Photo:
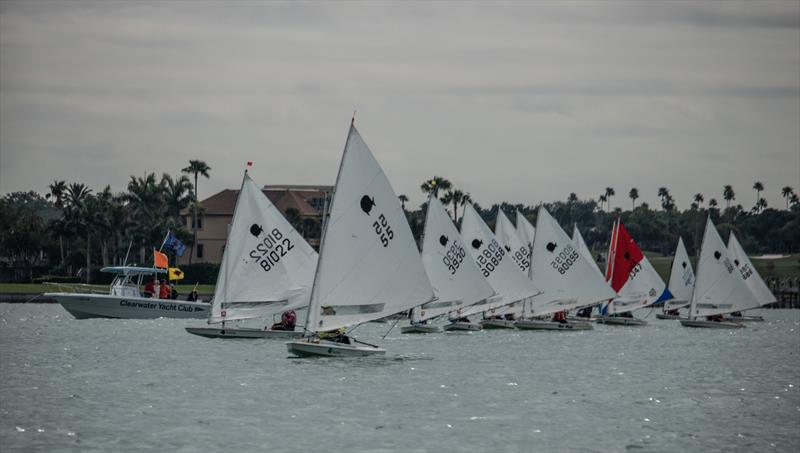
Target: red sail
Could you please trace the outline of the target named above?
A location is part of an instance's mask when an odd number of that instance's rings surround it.
[[[638,263],[642,260],[643,256],[641,250],[627,231],[623,224],[619,222],[615,231],[615,235],[612,238],[612,245],[613,249],[609,259],[613,260],[609,268],[611,275],[610,281],[612,289],[619,292],[628,279],[631,272]]]

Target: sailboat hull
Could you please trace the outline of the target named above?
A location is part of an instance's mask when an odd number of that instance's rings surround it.
[[[589,322],[571,321],[564,323],[550,321],[532,320],[520,320],[515,323],[516,328],[523,330],[540,330],[563,331],[592,330],[593,326]]]
[[[436,333],[440,331],[440,329],[438,326],[424,325],[411,325],[409,326],[405,326],[401,328],[401,333],[406,334],[417,334]]]
[[[462,322],[456,322],[443,326],[443,331],[480,331],[482,327],[478,324]]]
[[[231,328],[202,328],[188,327],[184,329],[189,333],[200,336],[210,338],[227,338],[250,339],[264,338],[283,339],[301,338],[303,335],[303,331],[288,331],[266,330],[251,328],[243,328],[239,327]]]
[[[741,328],[745,327],[744,324],[734,322],[718,321],[696,320],[684,319],[680,320],[681,325],[685,327],[706,328],[726,329],[737,328]]]
[[[510,320],[490,319],[486,319],[479,322],[483,329],[514,329],[516,321]]]
[[[180,319],[193,318],[208,318],[210,306],[208,303],[137,297],[123,297],[107,295],[70,293],[46,293],[45,296],[55,299],[71,314],[77,319],[103,318],[132,319],[176,318]]]
[[[288,352],[299,357],[360,357],[385,354],[386,350],[381,348],[332,342],[324,340],[303,340],[286,343]]]
[[[725,318],[725,321],[732,322],[764,322],[764,318],[761,316],[747,316],[737,317],[731,316]]]
[[[680,319],[680,315],[673,315],[661,313],[657,313],[656,316],[657,319],[668,320],[675,320]]]
[[[646,321],[636,318],[615,317],[611,316],[601,316],[597,318],[597,323],[610,325],[633,326],[643,326],[648,325]]]

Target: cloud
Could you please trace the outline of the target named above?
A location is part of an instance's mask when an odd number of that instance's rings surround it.
[[[192,3],[4,2],[0,10],[0,191],[43,190],[54,178],[123,190],[131,174],[178,172],[189,159],[203,159],[212,167],[211,180],[201,181],[201,196],[238,185],[245,161],[257,163],[251,174],[260,183],[333,183],[352,109],[358,109],[357,124],[398,192],[409,195],[412,206],[423,201],[418,184],[435,173],[446,176],[484,205],[501,200],[526,203],[563,199],[571,192],[593,199],[609,184],[622,194],[634,185],[654,205],[658,186],[670,186],[680,207],[687,207],[696,191],[720,198],[722,184],[733,184],[745,206],[752,181],[762,180],[770,205],[784,205],[778,190],[787,184],[800,189],[800,5],[796,2],[702,2],[378,3]]]

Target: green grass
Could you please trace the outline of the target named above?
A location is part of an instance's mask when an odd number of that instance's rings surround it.
[[[0,293],[27,293],[32,294],[50,292],[55,292],[59,291],[59,287],[54,285],[32,284],[0,284]],[[214,291],[215,285],[198,285],[197,289],[200,294],[212,294]],[[188,294],[194,287],[194,285],[177,285],[176,288],[181,295]],[[100,289],[108,288],[108,285],[96,285],[95,287]]]

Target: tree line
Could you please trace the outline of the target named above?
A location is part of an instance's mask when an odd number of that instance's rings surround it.
[[[1,277],[7,280],[29,280],[37,273],[73,276],[78,274],[88,282],[92,279],[91,269],[124,263],[150,263],[150,249],[159,247],[169,229],[192,250],[196,241],[194,226],[204,213],[197,202],[196,189],[200,177],[209,178],[211,168],[204,161],[192,160],[178,175],[148,173],[140,177],[131,175],[125,192],[114,194],[108,186],[97,193],[82,183],[52,182],[44,196],[34,191],[9,193],[0,198],[0,269],[12,269],[18,275]],[[781,192],[786,202],[785,210],[770,207],[761,195],[765,189],[760,181],[753,185],[755,196],[751,209],[736,203],[736,195],[731,185],[721,187],[722,208],[715,198],[696,193],[688,210],[679,210],[668,188],[658,187],[659,207],[637,202],[641,195],[638,188],[629,189],[630,209],[611,206],[617,191],[612,187],[605,188],[596,199],[581,199],[573,192],[564,200],[543,204],[568,233],[577,224],[590,248],[601,253],[607,246],[613,221],[619,217],[643,249],[668,255],[673,253],[678,237],[682,237],[690,253],[695,254],[700,246],[706,217],[710,215],[725,237],[733,230],[748,253],[790,253],[800,251],[800,202],[792,187],[782,187]],[[499,209],[514,221],[515,211],[519,211],[535,226],[537,206],[503,202],[484,208],[472,200],[470,193],[457,188],[445,177],[435,176],[420,184],[422,194],[438,197],[447,208],[456,224],[460,224],[466,203],[471,203],[486,222],[493,228]],[[300,216],[296,210],[289,209],[285,214],[288,221],[307,239],[318,239],[321,234],[320,220]],[[401,194],[399,198],[415,238],[420,239],[424,230],[426,202],[416,209],[408,210],[408,196]],[[180,215],[185,209],[190,213],[188,222]]]

